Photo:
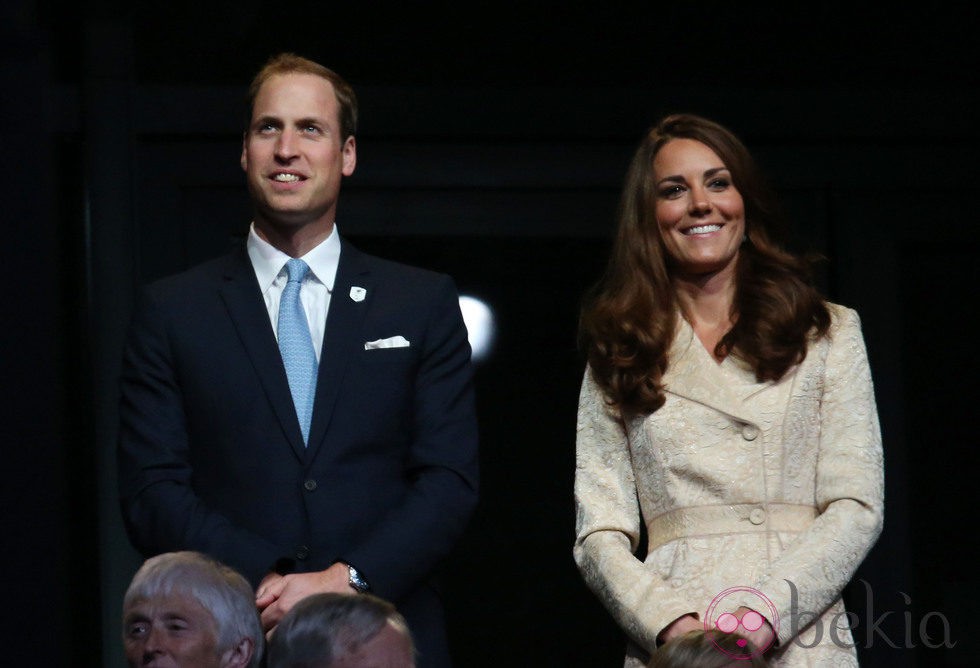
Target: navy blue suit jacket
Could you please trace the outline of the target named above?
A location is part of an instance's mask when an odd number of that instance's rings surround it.
[[[441,607],[429,584],[430,575],[460,537],[477,499],[477,438],[469,347],[455,289],[450,277],[371,257],[343,242],[325,330],[309,444],[304,446],[273,329],[245,248],[145,288],[132,322],[121,378],[119,469],[122,511],[132,543],[145,555],[188,549],[204,552],[240,570],[254,584],[276,567],[302,571],[322,570],[338,560],[353,564],[368,580],[376,594],[396,603],[415,633],[423,665],[440,665],[425,660],[445,654]],[[365,341],[404,336],[410,346],[365,350]],[[361,302],[351,296],[352,286],[364,289]]]

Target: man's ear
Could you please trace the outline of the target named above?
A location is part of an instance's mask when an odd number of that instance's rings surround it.
[[[356,144],[355,137],[352,135],[345,140],[341,150],[343,159],[342,174],[345,176],[351,176],[355,170],[356,164]]]
[[[247,668],[255,650],[254,644],[252,638],[242,638],[239,643],[226,651],[221,658],[221,668]]]
[[[242,145],[242,150],[240,159],[240,163],[243,171],[247,171],[248,158],[247,153],[247,145],[248,131],[243,132]]]

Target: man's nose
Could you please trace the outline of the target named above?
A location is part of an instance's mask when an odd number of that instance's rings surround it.
[[[288,160],[296,156],[296,152],[295,144],[296,142],[296,135],[290,128],[284,128],[277,138],[275,149],[276,157],[281,160]]]
[[[165,633],[160,629],[154,626],[149,631],[144,642],[143,651],[144,662],[147,662],[165,651]]]

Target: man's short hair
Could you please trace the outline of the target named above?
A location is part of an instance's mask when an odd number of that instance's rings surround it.
[[[348,654],[353,653],[376,636],[389,624],[406,637],[413,655],[415,650],[407,623],[391,603],[370,594],[346,595],[334,593],[310,595],[298,602],[282,619],[276,628],[268,647],[268,668],[324,668]]]
[[[291,74],[310,74],[323,78],[332,84],[339,106],[339,118],[341,134],[341,144],[356,134],[358,119],[358,103],[353,88],[336,72],[318,63],[293,53],[281,53],[270,58],[252,80],[248,90],[246,128],[250,122],[256,98],[262,85],[273,76]]]
[[[749,645],[740,645],[740,636],[712,629],[708,631],[698,630],[690,631],[667,642],[655,651],[647,664],[647,668],[767,668],[771,665],[761,652],[756,651]]]
[[[150,600],[175,593],[192,597],[215,618],[217,649],[223,652],[236,646],[245,638],[251,638],[254,647],[250,667],[259,667],[262,654],[264,635],[256,606],[253,589],[242,575],[233,569],[201,553],[188,551],[166,553],[147,559],[134,576],[124,596],[123,606],[125,610],[138,600]]]

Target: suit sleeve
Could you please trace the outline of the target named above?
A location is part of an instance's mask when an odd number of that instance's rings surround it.
[[[792,623],[794,586],[796,590],[796,612],[820,614],[837,599],[877,539],[883,525],[883,460],[881,438],[869,365],[857,312],[832,305],[834,320],[825,367],[824,387],[819,416],[820,434],[816,473],[816,504],[819,515],[772,563],[767,576],[752,586],[768,595],[780,615],[779,641],[784,644],[792,640],[795,627],[807,624],[808,618]]]
[[[342,556],[362,571],[376,594],[397,601],[425,579],[451,550],[463,531],[477,501],[478,471],[478,438],[469,344],[454,285],[448,277],[442,277],[426,318],[427,323],[420,361],[413,388],[413,423],[408,465],[410,487],[401,504],[391,509],[366,539]]]
[[[628,443],[622,424],[606,402],[605,397],[587,369],[582,387],[578,411],[576,469],[575,475],[576,537],[573,555],[585,582],[627,634],[651,652],[656,646],[656,636],[670,623],[683,615],[696,613],[654,570],[646,567],[634,554],[639,544],[641,517]]]
[[[132,322],[124,355],[120,387],[120,427],[118,449],[120,500],[125,526],[132,542],[145,556],[176,550],[198,550],[235,567],[254,583],[272,568],[279,555],[272,544],[234,525],[225,517],[207,506],[192,488],[193,472],[189,456],[189,438],[170,328],[178,325],[167,318],[152,292],[145,290]]]

